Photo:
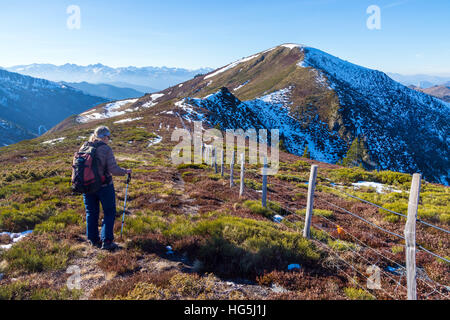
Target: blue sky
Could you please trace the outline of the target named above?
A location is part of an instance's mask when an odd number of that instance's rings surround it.
[[[450,75],[450,18],[450,0],[280,0],[276,1],[236,0],[221,1],[209,0],[167,0],[163,1],[135,0],[122,1],[116,0],[0,0],[0,66],[6,67],[19,64],[46,63],[58,64],[73,63],[83,65],[100,63],[114,67],[125,66],[164,66],[189,68],[210,67],[219,67],[241,58],[283,43],[300,43],[317,48],[354,63],[379,70],[407,74],[425,73]],[[365,24],[369,16],[366,11],[370,5],[377,5],[381,10],[381,30],[369,30]],[[66,12],[68,5],[78,5],[81,11],[81,29],[71,31],[66,24],[70,15]]]

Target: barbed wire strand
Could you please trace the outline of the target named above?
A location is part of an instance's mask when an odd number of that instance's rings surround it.
[[[326,202],[326,203],[335,207],[359,219],[383,231],[390,234],[405,240],[406,239],[402,236],[383,228],[363,218],[358,215],[332,203],[328,201],[323,199],[317,198],[320,201]],[[417,247],[418,248],[428,253],[449,263],[450,263],[450,260],[430,251],[426,249],[422,246],[420,245],[416,245]]]
[[[407,218],[407,215],[388,209],[369,201],[348,193],[334,186],[330,186],[321,184],[318,185],[322,186],[327,187],[337,191],[337,192],[345,194],[345,195],[350,197],[361,201],[367,204],[369,204],[378,208],[394,214],[400,216]],[[435,225],[425,221],[421,219],[416,219],[416,221],[427,226],[446,233],[450,235],[450,231],[441,227]],[[323,179],[335,185],[337,185],[338,184],[330,179],[323,177],[319,179]],[[286,174],[283,175],[289,177],[296,179],[299,179],[299,177],[294,176]],[[306,181],[293,181],[299,183],[305,183],[309,181],[304,180]],[[252,170],[252,172],[262,176],[262,174]],[[290,185],[291,181],[287,181]],[[287,187],[285,186],[283,185],[283,187]]]
[[[352,198],[359,200],[363,202],[374,206],[380,209],[387,211],[396,215],[401,216],[407,218],[407,215],[402,214],[392,210],[388,209],[369,201],[348,193],[334,186],[330,186],[321,184],[319,185],[324,186],[330,188],[346,195]],[[434,229],[442,231],[450,235],[450,231],[441,227],[435,225],[425,221],[421,219],[416,219],[416,221]],[[330,179],[323,177],[317,178],[319,179],[323,179],[335,185],[339,184],[335,182]],[[289,177],[296,179],[299,179],[299,177],[294,176],[286,174],[283,175]],[[309,181],[305,180],[303,181],[293,181],[299,183],[305,183]],[[289,183],[292,181],[286,181]],[[257,174],[261,175],[260,173]]]
[[[322,185],[320,186],[325,186],[335,190],[346,195],[350,197],[371,205],[394,214],[400,216],[407,218],[407,215],[388,209],[369,201],[356,196],[348,193],[338,188],[331,186]],[[443,231],[444,232],[450,235],[450,231],[448,230],[435,225],[427,222],[421,219],[416,219],[417,222],[421,223],[437,230]],[[336,185],[336,183],[326,178],[325,179]]]

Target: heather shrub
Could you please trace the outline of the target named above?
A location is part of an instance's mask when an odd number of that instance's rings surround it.
[[[48,240],[35,238],[33,239],[27,239],[15,244],[12,248],[7,251],[2,253],[1,257],[8,262],[8,271],[15,271],[20,270],[24,272],[39,272],[53,270],[60,270],[66,268],[71,258],[74,257],[76,252],[69,245]]]
[[[344,291],[345,295],[351,300],[375,300],[375,297],[362,289],[358,289],[351,287],[347,287],[349,288],[345,288]]]
[[[211,221],[201,221],[194,227],[194,233],[209,238],[194,257],[202,262],[203,271],[212,271],[224,275],[244,275],[253,276],[261,273],[265,270],[287,267],[290,261],[298,261],[306,263],[313,263],[319,259],[319,254],[311,243],[296,232],[281,231],[278,227],[271,222],[266,222],[227,216],[223,216]]]
[[[132,272],[137,269],[138,265],[137,262],[137,258],[136,254],[134,254],[128,251],[121,251],[114,254],[110,254],[104,257],[98,262],[98,266],[104,271],[109,272],[114,272],[120,275],[125,273]]]
[[[27,281],[16,281],[8,284],[0,285],[0,300],[76,300],[80,298],[82,293],[81,290],[70,290],[66,287],[59,289],[50,288],[42,287],[41,288],[36,285],[31,284]]]

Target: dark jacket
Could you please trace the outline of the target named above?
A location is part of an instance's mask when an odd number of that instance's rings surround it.
[[[101,176],[105,176],[106,180],[106,185],[113,184],[112,176],[124,176],[127,174],[126,170],[122,168],[117,165],[116,160],[111,147],[105,144],[101,144],[103,145],[98,146],[96,150],[96,155],[98,166],[98,171]],[[87,144],[85,142],[84,146]]]

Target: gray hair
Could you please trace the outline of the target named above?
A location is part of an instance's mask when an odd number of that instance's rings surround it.
[[[111,135],[110,130],[108,127],[104,126],[101,126],[96,128],[90,138],[90,141],[99,140],[107,136],[109,136]]]

